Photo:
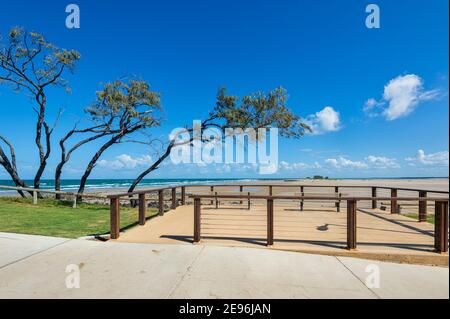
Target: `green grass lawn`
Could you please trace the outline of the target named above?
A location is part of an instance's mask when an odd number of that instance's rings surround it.
[[[31,198],[4,198],[0,197],[0,232],[9,232],[70,238],[75,238],[90,235],[106,234],[109,233],[109,205],[87,204],[83,203],[78,205],[76,209],[72,208],[72,202],[62,201],[57,201],[53,199],[40,199],[37,205],[33,205]],[[138,209],[121,207],[121,229],[126,228],[137,224],[138,218]],[[157,215],[157,210],[149,208],[147,212],[147,218]]]
[[[428,214],[427,217],[427,222],[433,224],[435,224],[435,216],[433,215]],[[417,220],[418,220],[418,214],[412,213],[407,213],[409,214],[404,214],[404,216]]]

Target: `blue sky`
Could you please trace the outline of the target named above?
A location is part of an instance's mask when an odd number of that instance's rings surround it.
[[[226,86],[230,93],[241,95],[282,86],[289,91],[289,107],[315,127],[317,134],[309,135],[300,140],[279,140],[280,169],[276,175],[267,177],[302,177],[317,174],[338,177],[448,176],[448,1],[441,0],[357,1],[332,0],[308,1],[140,1],[45,1],[10,1],[4,4],[0,14],[0,33],[4,36],[11,27],[18,25],[44,34],[47,39],[59,46],[78,50],[82,57],[73,75],[68,77],[72,93],[68,94],[56,88],[49,91],[48,114],[51,120],[61,106],[65,110],[54,134],[54,150],[44,177],[51,178],[59,157],[58,140],[83,115],[82,111],[93,99],[101,84],[125,76],[136,75],[150,82],[153,89],[161,92],[165,115],[163,126],[152,131],[153,136],[166,136],[172,129],[205,117],[214,103],[218,86]],[[20,173],[25,179],[34,176],[38,158],[33,139],[35,118],[30,98],[12,92],[10,86],[0,85],[0,133],[8,137],[15,145]],[[142,145],[120,144],[106,152],[92,174],[92,178],[134,178],[149,161],[149,151]],[[247,177],[261,177],[252,169],[242,165],[174,166],[169,163],[148,177]],[[92,143],[75,154],[64,173],[64,178],[78,178],[98,143]],[[81,29],[67,29],[65,8],[68,3],[78,4],[81,11]],[[367,29],[365,6],[375,2],[381,9],[381,29]],[[8,177],[0,167],[0,178]]]

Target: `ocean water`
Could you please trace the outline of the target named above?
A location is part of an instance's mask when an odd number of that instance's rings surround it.
[[[158,187],[177,184],[212,184],[233,182],[240,181],[251,181],[257,179],[219,179],[221,178],[214,179],[144,179],[138,186],[139,188]],[[134,179],[93,179],[87,181],[86,190],[118,189],[128,189],[131,185]],[[61,190],[66,191],[74,191],[78,190],[79,184],[79,180],[68,180],[61,180]],[[41,180],[41,189],[54,189],[54,180]],[[0,185],[7,186],[16,186],[11,180],[0,180]],[[33,185],[33,180],[24,180],[29,185]],[[0,192],[12,192],[9,190],[4,190],[0,189]]]
[[[243,182],[256,181],[291,180],[296,180],[293,178],[253,178],[249,179],[227,178],[201,178],[197,179],[144,179],[138,186],[139,188],[160,187],[177,184],[225,184],[239,181]],[[134,179],[92,179],[87,182],[86,189],[87,191],[107,189],[128,189]],[[66,179],[61,181],[61,190],[73,192],[78,190],[79,184],[79,180]],[[395,178],[361,178],[366,180],[387,179],[429,179],[440,178],[438,177],[397,177]],[[41,189],[54,189],[54,180],[44,179],[41,182]],[[11,180],[0,180],[0,185],[7,186],[15,186]],[[33,180],[24,180],[29,185],[33,185]],[[0,193],[11,192],[10,190],[0,189]],[[354,178],[338,178],[344,180]]]

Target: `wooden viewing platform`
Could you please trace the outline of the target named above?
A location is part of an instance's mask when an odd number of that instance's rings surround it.
[[[435,256],[432,263],[448,265],[448,192],[439,190],[361,185],[346,185],[252,184],[188,185],[184,184],[136,191],[132,193],[121,193],[111,194],[106,197],[110,202],[110,238],[120,241],[158,243],[195,243],[266,247],[339,255],[353,254],[375,256],[397,256],[397,260],[403,261],[414,260],[420,262],[426,257]],[[129,204],[138,206],[137,217],[140,226],[127,230],[120,238],[120,206]],[[159,210],[158,217],[147,220],[147,209],[149,202],[154,202]],[[400,214],[400,208],[404,211],[418,215],[416,220]],[[35,198],[37,192],[58,193],[47,190],[22,189],[33,193]],[[435,225],[428,223],[427,218],[434,214]],[[379,210],[380,204],[391,204],[384,210]],[[76,193],[61,192],[76,199]],[[93,197],[98,195],[85,194]]]
[[[295,185],[200,185],[190,186],[182,185],[147,191],[135,192],[143,204],[146,200],[146,194],[155,192],[160,203],[166,200],[164,193],[169,192],[171,199],[171,210],[167,213],[160,207],[160,217],[150,220],[146,225],[144,204],[139,218],[141,226],[127,231],[120,240],[130,242],[177,243],[196,243],[266,247],[340,255],[350,252],[354,254],[389,257],[397,254],[397,260],[406,261],[414,260],[420,262],[427,256],[443,256],[437,264],[449,264],[444,260],[448,250],[448,192],[407,188],[392,188],[375,186]],[[120,198],[131,194],[110,195],[112,206],[112,238],[119,239],[120,229],[120,221],[116,219],[120,211]],[[416,206],[417,220],[399,214],[399,204],[404,204],[406,209],[413,210]],[[379,210],[380,202],[390,202],[390,211]],[[430,214],[435,214],[435,225],[425,222]],[[274,195],[274,188],[288,190]],[[402,192],[406,193],[417,192],[417,196],[405,196]],[[186,187],[191,191],[187,196]],[[323,189],[323,193],[318,192],[318,188]],[[245,192],[246,188],[254,192]],[[405,205],[412,202],[416,205]]]

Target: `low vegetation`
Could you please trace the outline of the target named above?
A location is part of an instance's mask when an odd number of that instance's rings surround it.
[[[20,198],[0,198],[0,232],[10,232],[28,234],[73,238],[91,235],[99,235],[109,233],[109,206],[105,205],[81,203],[74,209],[71,201],[59,201],[52,199],[40,199],[37,205],[33,205],[31,198]],[[125,207],[121,209],[121,229],[126,228],[137,224],[138,218],[138,213],[137,208],[131,208]],[[147,218],[157,215],[157,210],[149,208],[147,212]]]
[[[413,219],[418,220],[418,214],[416,213],[409,213],[407,214],[402,214],[405,216]],[[427,217],[427,222],[433,224],[435,224],[435,216],[433,215],[428,214]]]

